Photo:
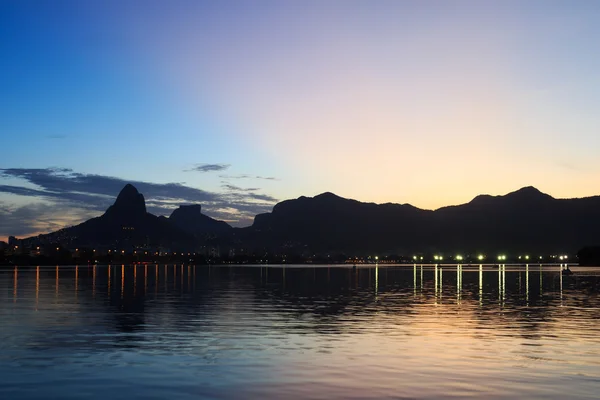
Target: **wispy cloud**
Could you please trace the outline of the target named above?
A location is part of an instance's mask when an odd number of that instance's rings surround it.
[[[184,171],[187,172],[191,172],[191,171],[204,173],[211,172],[218,172],[223,171],[227,169],[232,165],[228,164],[224,164],[221,163],[217,164],[196,164],[191,168],[187,170]]]
[[[243,188],[233,185],[224,184],[222,193],[205,191],[179,183],[156,183],[141,181],[132,181],[110,176],[78,173],[70,169],[58,168],[0,168],[0,178],[25,180],[28,186],[0,185],[0,192],[27,197],[49,205],[44,207],[28,205],[21,208],[6,205],[0,209],[0,234],[32,234],[61,227],[68,223],[75,223],[87,218],[99,215],[113,203],[116,196],[127,183],[133,184],[145,197],[149,211],[159,215],[167,215],[180,204],[188,204],[201,203],[206,214],[229,221],[235,225],[248,224],[256,214],[270,211],[278,199],[266,194],[257,193],[258,188]],[[77,215],[77,218],[65,218],[65,215]]]
[[[223,182],[223,184],[221,186],[222,188],[227,190],[230,191],[237,191],[248,192],[252,192],[260,190],[260,188],[244,188],[240,187],[230,184]]]
[[[220,178],[225,179],[248,179],[269,180],[279,180],[278,178],[270,176],[268,177],[255,175],[243,174],[234,175],[230,175],[222,174],[224,175],[219,175]]]
[[[18,236],[28,236],[55,231],[64,227],[81,222],[89,217],[89,213],[86,210],[74,208],[64,204],[49,204],[45,202],[37,203],[16,207],[0,203],[0,239],[11,235]]]

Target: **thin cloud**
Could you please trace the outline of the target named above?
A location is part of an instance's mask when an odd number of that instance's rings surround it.
[[[243,188],[230,184],[224,183],[220,186],[223,188],[229,191],[235,191],[248,192],[252,192],[260,190],[260,188]]]
[[[129,183],[135,186],[145,197],[149,211],[158,215],[168,215],[180,204],[202,204],[203,212],[210,216],[226,220],[237,226],[247,224],[258,214],[270,211],[278,199],[266,194],[258,193],[259,188],[243,188],[233,185],[224,184],[222,188],[227,191],[222,193],[205,191],[178,183],[156,183],[141,181],[132,181],[110,176],[78,173],[70,169],[60,168],[0,168],[0,178],[21,179],[30,184],[26,186],[0,185],[0,192],[27,197],[35,201],[44,201],[45,206],[25,206],[21,208],[5,206],[0,209],[0,224],[3,228],[0,234],[23,235],[51,231],[101,214],[111,205],[122,188]],[[66,218],[65,215],[76,215],[76,218]]]
[[[196,164],[190,169],[184,171],[187,172],[191,172],[191,171],[204,173],[213,172],[218,172],[223,171],[227,169],[232,165],[229,164]]]
[[[230,175],[222,174],[224,175],[219,175],[220,178],[225,179],[235,179],[233,180],[240,179],[250,179],[269,180],[279,180],[278,178],[274,177],[268,177],[253,175],[244,174],[234,175]]]

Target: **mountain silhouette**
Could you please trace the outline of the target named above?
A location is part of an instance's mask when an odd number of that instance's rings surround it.
[[[251,227],[236,228],[202,214],[200,205],[182,205],[168,217],[158,217],[147,212],[144,197],[131,185],[126,185],[118,195],[113,205],[101,216],[77,225],[31,239],[49,243],[61,243],[76,246],[166,246],[176,249],[189,250],[201,243],[258,250],[268,250],[285,253],[342,252],[348,254],[365,254],[372,252],[393,254],[436,253],[467,253],[517,252],[546,254],[559,251],[572,253],[585,246],[594,246],[600,244],[600,196],[576,199],[556,199],[532,187],[527,187],[502,196],[479,195],[467,204],[439,208],[434,211],[420,209],[408,204],[384,204],[366,203],[341,197],[329,192],[312,197],[302,197],[277,203],[271,212],[257,215]]]
[[[61,243],[68,245],[81,247],[86,246],[94,247],[101,246],[166,246],[176,248],[188,248],[194,244],[193,236],[163,218],[151,214],[146,211],[145,199],[134,186],[128,184],[119,193],[114,204],[110,206],[103,215],[89,220],[75,226],[70,227],[39,237],[42,241]]]
[[[548,251],[575,251],[584,245],[600,243],[600,196],[578,199],[556,199],[532,187],[526,187],[503,196],[480,195],[467,204],[440,208],[434,211],[419,209],[410,205],[365,203],[343,198],[331,193],[324,193],[313,198],[303,197],[278,203],[271,213],[257,215],[246,236],[254,237],[254,243],[265,243],[272,247],[304,246],[314,251],[373,252],[387,252],[399,254],[410,252],[469,252],[516,251],[525,252]]]
[[[216,220],[208,216],[201,213],[201,205],[197,204],[195,205],[182,205],[175,209],[169,217],[169,221],[181,229],[191,234],[200,235],[214,233],[222,233],[227,232],[233,228],[225,222]]]
[[[145,217],[146,213],[146,208],[144,196],[140,193],[137,190],[133,185],[127,184],[118,195],[114,204],[107,209],[106,215],[120,220],[124,222],[129,220],[133,221]]]

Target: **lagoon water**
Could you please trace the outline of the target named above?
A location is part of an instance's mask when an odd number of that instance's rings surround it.
[[[465,398],[594,399],[600,395],[600,280],[600,269],[573,268],[575,276],[562,276],[559,266],[540,265],[495,267],[489,266],[367,266],[354,269],[343,266],[208,266],[167,265],[0,268],[0,399],[301,399]]]

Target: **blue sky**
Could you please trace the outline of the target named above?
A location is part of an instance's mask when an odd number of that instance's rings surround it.
[[[154,213],[167,214],[178,203],[201,202],[207,214],[241,225],[249,224],[256,213],[268,211],[276,201],[328,191],[363,201],[409,203],[425,209],[466,202],[480,193],[502,194],[530,184],[556,197],[577,197],[598,194],[595,183],[600,181],[600,119],[596,116],[600,103],[600,3],[593,1],[447,1],[228,1],[208,2],[186,1],[5,1],[0,4],[0,127],[2,146],[0,181],[0,237],[45,232],[101,213],[126,181],[142,187]]]

